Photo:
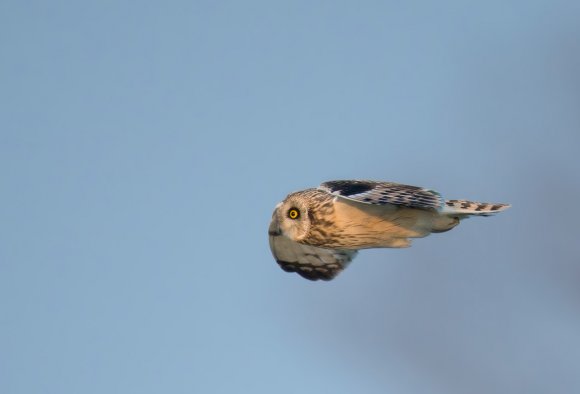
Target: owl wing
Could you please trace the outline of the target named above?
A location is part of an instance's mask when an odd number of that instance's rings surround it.
[[[438,210],[444,206],[444,200],[438,192],[432,190],[419,187],[388,182],[367,181],[359,180],[339,180],[325,182],[320,185],[319,189],[338,196],[354,201],[368,204],[379,205],[389,204],[413,208],[426,209],[434,209]]]
[[[331,280],[343,270],[357,254],[357,250],[338,250],[321,248],[299,243],[294,241],[280,233],[269,233],[270,248],[275,259],[282,269],[287,272],[295,272],[307,279],[312,280]]]

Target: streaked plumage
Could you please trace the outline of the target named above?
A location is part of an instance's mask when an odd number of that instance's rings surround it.
[[[435,191],[419,187],[386,182],[348,180],[323,182],[319,187],[291,193],[275,208],[269,228],[270,247],[274,257],[283,270],[297,273],[310,280],[331,280],[349,264],[359,249],[372,248],[398,248],[411,246],[409,238],[425,237],[431,233],[448,231],[457,225],[461,219],[472,215],[487,216],[509,208],[508,204],[483,203],[461,200],[445,200]]]

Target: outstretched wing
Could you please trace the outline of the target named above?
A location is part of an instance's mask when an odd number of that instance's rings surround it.
[[[319,189],[338,196],[363,203],[377,205],[391,204],[401,206],[423,209],[434,209],[438,210],[444,206],[444,201],[440,195],[435,191],[419,187],[388,182],[384,182],[357,180],[338,180],[325,182],[320,185]]]
[[[357,250],[341,250],[327,249],[298,243],[292,240],[280,233],[274,233],[270,232],[269,237],[270,247],[273,255],[277,262],[284,271],[297,273],[303,277],[310,280],[331,280],[343,270],[357,254]]]

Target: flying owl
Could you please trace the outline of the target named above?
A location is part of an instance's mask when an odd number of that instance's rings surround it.
[[[318,187],[291,193],[275,208],[269,228],[269,241],[272,254],[282,269],[288,272],[295,272],[309,280],[331,280],[347,266],[360,249],[375,248],[401,248],[410,246],[410,238],[417,238],[450,230],[459,224],[460,220],[470,216],[487,216],[510,208],[509,204],[475,202],[463,200],[444,200],[438,192],[424,188],[394,183],[360,180],[338,180],[325,182]]]

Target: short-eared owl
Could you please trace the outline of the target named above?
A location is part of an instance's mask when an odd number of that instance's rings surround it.
[[[296,273],[309,280],[331,280],[349,264],[359,249],[372,248],[398,248],[411,246],[409,238],[425,237],[431,233],[445,232],[459,224],[460,220],[472,215],[485,216],[510,208],[508,204],[483,203],[461,200],[445,200],[435,191],[419,187],[386,182],[351,180],[323,182],[319,187],[291,193],[275,208],[269,228],[269,243],[274,257],[283,270]]]

